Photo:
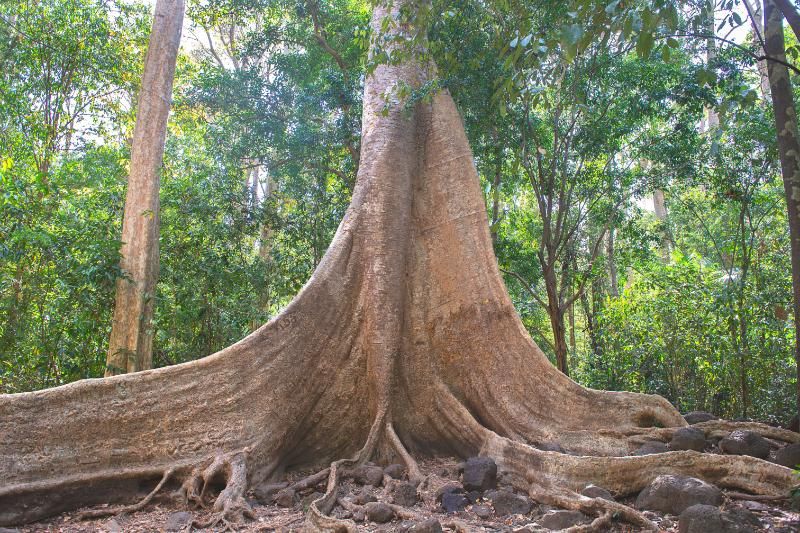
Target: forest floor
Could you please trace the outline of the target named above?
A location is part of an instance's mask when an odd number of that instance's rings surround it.
[[[438,500],[444,486],[459,483],[459,460],[440,458],[420,461],[420,467],[427,480],[418,491],[418,500],[407,508],[419,517],[413,520],[397,518],[385,523],[375,523],[337,505],[332,514],[339,517],[356,519],[360,531],[375,532],[438,531],[434,529],[418,529],[424,519],[437,519],[445,531],[529,533],[553,531],[538,524],[547,513],[552,514],[554,508],[528,501],[531,510],[527,513],[498,516],[491,503],[482,498],[453,513],[446,513]],[[217,532],[223,527],[201,528],[192,526],[191,521],[202,523],[214,515],[208,510],[188,510],[180,503],[163,496],[140,511],[99,519],[80,519],[78,511],[63,514],[15,529],[0,529],[0,533],[61,532],[65,533],[102,532],[114,533],[170,531]],[[293,499],[294,505],[287,507],[264,503],[263,494],[258,499],[252,490],[248,497],[256,518],[238,525],[236,530],[244,532],[292,532],[301,530],[308,504],[324,490],[324,479],[321,485],[297,493]],[[739,531],[762,531],[778,533],[800,532],[800,513],[791,509],[788,503],[762,502],[735,500],[726,497],[722,509],[726,511],[747,513],[757,520]],[[340,488],[342,499],[359,501],[359,495],[373,495],[380,501],[398,503],[391,488],[404,482],[384,476],[383,488],[362,484],[364,480],[346,479]],[[645,512],[664,532],[679,532],[678,517],[657,513]],[[637,527],[616,521],[606,531],[617,533],[640,531]],[[308,472],[296,472],[284,480],[290,483],[302,478]],[[508,485],[504,487],[501,474],[498,485],[500,490],[512,491]],[[623,503],[633,505],[635,497],[618,499]],[[517,491],[515,495],[527,499],[523,494]],[[585,517],[585,523],[590,522],[591,518]]]

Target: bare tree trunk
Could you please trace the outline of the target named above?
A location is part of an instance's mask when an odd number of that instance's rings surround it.
[[[152,368],[152,322],[156,284],[158,275],[159,205],[160,170],[162,163],[175,68],[184,14],[184,0],[157,0],[148,51],[146,56],[133,139],[130,168],[122,230],[121,268],[126,276],[117,280],[114,314],[107,358],[106,376]]]
[[[615,298],[619,296],[618,285],[618,276],[617,267],[615,259],[615,228],[611,227],[608,232],[606,244],[606,252],[609,272],[610,292],[611,296]]]
[[[769,76],[778,142],[778,146],[787,205],[791,247],[791,257],[795,334],[795,359],[797,370],[797,407],[800,412],[800,139],[796,111],[788,68],[784,65],[775,61],[769,61]],[[786,62],[782,15],[772,0],[766,0],[764,5],[765,49],[768,56]]]
[[[670,242],[667,224],[667,211],[665,203],[665,198],[664,191],[660,189],[656,189],[653,194],[653,201],[655,216],[661,222],[662,238],[662,256],[665,262],[668,262],[670,257]]]
[[[139,509],[161,489],[177,490],[185,502],[213,510],[209,530],[252,516],[246,491],[292,467],[331,465],[300,484],[307,490],[325,482],[325,494],[309,503],[305,530],[357,532],[356,522],[329,516],[337,503],[342,476],[370,460],[403,462],[413,483],[423,479],[414,455],[450,453],[463,457],[479,454],[493,457],[514,485],[543,503],[581,510],[605,520],[613,513],[646,529],[658,527],[640,512],[620,503],[576,494],[590,482],[621,495],[633,494],[664,472],[698,476],[723,486],[783,497],[796,482],[790,469],[751,457],[681,452],[628,457],[644,438],[666,440],[687,423],[667,401],[659,396],[599,391],[582,387],[554,368],[526,332],[507,293],[493,255],[485,201],[458,110],[446,90],[409,108],[391,92],[401,81],[415,88],[428,81],[435,68],[411,56],[400,63],[378,65],[365,79],[361,163],[352,202],[317,270],[291,304],[261,328],[224,350],[201,360],[139,373],[83,381],[48,390],[0,397],[0,525],[28,522],[64,510],[101,503],[133,504],[90,510],[90,517]],[[415,27],[398,10],[417,6],[412,0],[388,0],[375,6],[370,28],[392,47],[406,40]],[[791,442],[800,441],[800,435],[757,423],[744,427]],[[737,427],[722,420],[697,425],[709,435]],[[543,443],[558,443],[569,454],[542,450]]]
[[[715,14],[716,0],[707,0],[706,5],[707,12],[706,27],[706,31],[710,37],[706,39],[706,63],[707,67],[712,68],[717,55],[715,33],[716,33]],[[706,107],[706,113],[705,128],[701,127],[701,131],[709,131],[719,126],[719,116],[714,107]]]
[[[766,55],[764,48],[764,38],[763,9],[761,0],[744,0],[744,4],[747,10],[753,31],[753,40],[758,49],[757,55],[761,57]],[[762,59],[757,62],[757,67],[760,79],[760,86],[762,97],[766,100],[771,99],[767,59]]]

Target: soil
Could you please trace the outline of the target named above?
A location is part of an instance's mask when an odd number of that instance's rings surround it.
[[[459,482],[458,469],[460,462],[452,457],[420,461],[420,467],[427,480],[419,491],[420,498],[416,505],[409,509],[423,518],[437,518],[445,531],[516,532],[550,531],[536,525],[537,518],[554,508],[535,504],[530,514],[481,519],[471,512],[471,506],[462,512],[446,514],[436,501],[436,490],[446,483]],[[46,532],[80,533],[87,532],[146,532],[165,531],[165,526],[171,514],[187,510],[185,505],[162,494],[141,511],[98,519],[81,520],[79,514],[87,508],[17,528],[20,533]],[[236,530],[244,532],[293,532],[301,530],[305,517],[309,496],[315,492],[324,492],[324,480],[321,486],[298,493],[299,503],[290,509],[259,503],[250,493],[249,500],[256,519],[236,525]],[[800,532],[800,512],[792,509],[789,501],[765,501],[756,503],[727,498],[722,510],[730,510],[737,507],[748,508],[760,520],[762,527],[758,531],[781,533]],[[416,521],[396,519],[386,524],[358,522],[359,532],[405,532]],[[647,512],[647,517],[659,524],[664,532],[678,533],[678,517]],[[363,487],[348,479],[342,482],[339,493],[344,497],[362,492]],[[641,531],[636,527],[615,520],[608,531],[615,533]],[[213,514],[210,510],[190,509],[194,521],[201,523],[210,519]],[[186,527],[182,531],[203,532],[216,532],[224,530],[224,525],[211,528]],[[295,472],[284,479],[290,483],[304,478],[313,472]],[[348,511],[337,505],[332,515],[348,517]],[[373,490],[379,501],[387,500],[382,488]],[[633,505],[634,496],[620,499],[621,503]]]

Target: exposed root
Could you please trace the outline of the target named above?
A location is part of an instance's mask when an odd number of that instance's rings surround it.
[[[791,498],[791,494],[773,496],[771,495],[759,495],[749,494],[737,492],[727,492],[726,495],[728,498],[740,500],[761,501],[782,501],[787,500]]]
[[[713,420],[707,422],[699,423],[692,426],[704,430],[708,437],[724,437],[734,430],[747,430],[755,432],[764,437],[789,443],[800,443],[800,434],[792,431],[755,422],[739,422],[720,420]]]
[[[150,493],[137,503],[121,507],[91,510],[84,511],[78,514],[78,520],[98,518],[126,513],[136,512],[144,508],[163,487],[175,471],[174,466],[165,471],[160,481],[157,485]]]
[[[214,500],[212,508],[214,515],[206,522],[193,521],[192,526],[200,528],[214,528],[222,525],[223,531],[234,530],[234,525],[248,519],[254,519],[255,515],[244,497],[247,489],[247,467],[246,458],[248,449],[230,454],[217,454],[209,465],[202,469],[196,468],[182,486],[185,500],[188,504],[193,504],[202,508],[208,507],[207,496],[208,489],[214,484],[224,480],[225,486]]]
[[[609,510],[603,513],[589,524],[585,524],[573,526],[565,530],[566,533],[592,533],[603,529],[610,526],[613,516],[613,515]]]
[[[395,451],[402,459],[407,469],[409,480],[413,484],[418,485],[423,482],[423,476],[417,462],[406,449],[402,442],[396,433],[391,423],[386,426],[386,434],[389,441]]]
[[[563,489],[550,485],[544,486],[534,482],[529,486],[529,496],[538,502],[566,509],[578,510],[588,515],[599,517],[590,525],[590,529],[577,529],[573,531],[595,531],[615,514],[627,522],[644,528],[648,530],[658,531],[657,525],[648,519],[640,512],[626,505],[613,501],[600,498],[592,498],[584,496],[574,491]]]

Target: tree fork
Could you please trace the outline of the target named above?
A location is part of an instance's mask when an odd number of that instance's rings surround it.
[[[540,482],[559,489],[560,503],[596,513],[601,524],[614,509],[575,496],[590,481],[624,495],[639,490],[660,473],[677,472],[698,476],[727,487],[769,495],[784,495],[793,485],[791,470],[753,458],[677,452],[641,457],[625,457],[643,437],[663,438],[687,422],[660,396],[584,389],[557,370],[529,337],[508,297],[494,257],[485,205],[463,124],[450,96],[444,91],[409,110],[393,96],[396,83],[421,84],[434,68],[412,60],[378,66],[365,84],[361,163],[352,202],[323,260],[303,289],[281,314],[237,343],[209,357],[176,366],[74,383],[44,391],[0,396],[0,525],[17,525],[83,506],[140,502],[159,488],[182,490],[188,503],[215,506],[219,524],[248,517],[244,491],[291,468],[318,467],[323,470],[300,484],[328,483],[325,495],[311,505],[306,523],[311,530],[342,531],[355,526],[330,517],[339,481],[348,468],[375,458],[404,460],[412,477],[420,478],[414,455],[491,455],[519,487],[542,499]],[[413,2],[397,0],[374,9],[372,27],[379,36],[384,18],[392,17],[385,43],[391,47],[414,30],[398,13]],[[536,447],[556,443],[570,454],[541,451]],[[633,510],[623,513],[630,521],[640,520]]]

